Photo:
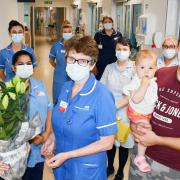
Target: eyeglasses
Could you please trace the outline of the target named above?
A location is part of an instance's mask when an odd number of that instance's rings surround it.
[[[174,45],[163,45],[161,46],[165,49],[175,49],[177,47]]]
[[[66,58],[67,63],[70,64],[74,64],[76,62],[81,66],[86,67],[87,66],[89,62],[93,62],[93,60],[80,59],[76,59],[72,57],[68,56]]]

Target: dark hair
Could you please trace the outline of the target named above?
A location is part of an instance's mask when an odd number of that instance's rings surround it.
[[[119,44],[122,44],[123,46],[127,46],[131,49],[130,50],[132,49],[132,45],[130,41],[131,40],[125,37],[121,37],[117,39],[115,45],[116,47],[118,43]]]
[[[91,65],[92,65],[96,62],[97,62],[98,55],[99,53],[96,41],[90,36],[86,36],[79,38],[81,37],[76,36],[72,37],[69,41],[68,39],[65,44],[65,48],[67,52],[67,54],[70,50],[74,50],[78,53],[83,53],[83,54],[91,57],[93,61],[92,61]]]
[[[113,24],[113,19],[109,16],[104,16],[102,20],[102,23],[104,23],[105,19],[109,19]]]
[[[33,62],[33,58],[31,54],[28,52],[24,50],[19,50],[21,51],[18,51],[13,55],[12,60],[12,65],[16,65],[15,64],[21,56],[25,55],[26,56],[30,56],[28,57],[32,60],[30,61]]]
[[[9,23],[8,31],[10,32],[13,27],[16,26],[20,26],[23,30],[24,32],[24,26],[22,24],[15,20],[11,20]]]

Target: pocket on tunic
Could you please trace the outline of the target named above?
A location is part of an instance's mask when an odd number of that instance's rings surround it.
[[[78,169],[79,173],[78,171],[77,173],[79,177],[79,180],[99,180],[102,178],[100,177],[101,171],[99,165],[94,163],[95,164],[83,163],[78,163]]]

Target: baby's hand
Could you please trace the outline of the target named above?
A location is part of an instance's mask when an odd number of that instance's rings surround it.
[[[147,87],[149,86],[150,82],[151,79],[147,76],[144,76],[141,81],[141,85]]]

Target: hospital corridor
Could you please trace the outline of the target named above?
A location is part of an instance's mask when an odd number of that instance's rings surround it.
[[[0,154],[0,180],[180,180],[180,0],[0,0],[0,7]]]

